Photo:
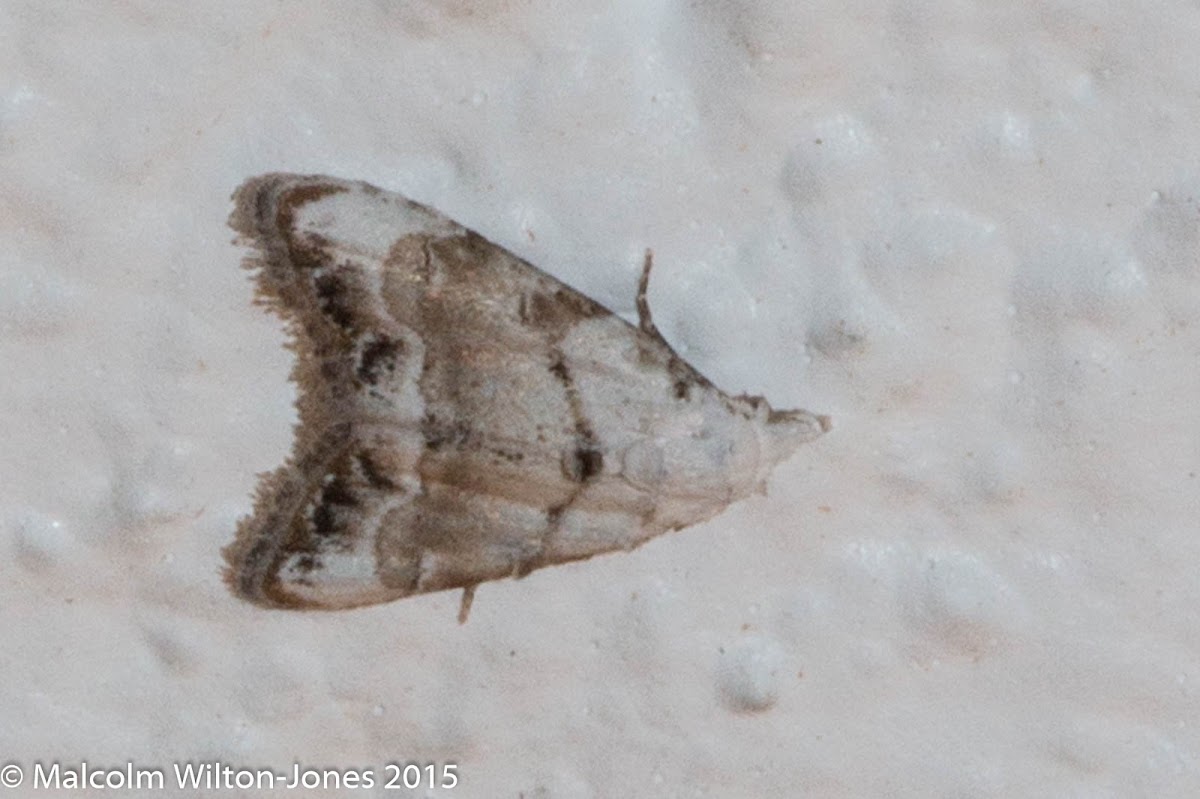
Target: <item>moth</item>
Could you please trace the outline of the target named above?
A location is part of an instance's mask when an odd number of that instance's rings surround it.
[[[656,536],[704,521],[763,486],[773,466],[829,429],[829,419],[801,410],[776,411],[762,397],[726,395],[677,354],[654,326],[646,295],[652,260],[647,252],[636,300],[638,325],[632,325],[592,300],[435,210],[371,185],[323,176],[269,174],[250,179],[236,191],[230,224],[251,252],[244,264],[256,275],[259,300],[283,318],[291,334],[299,420],[291,459],[260,482],[253,513],[240,522],[235,540],[224,551],[227,581],[236,595],[264,607],[341,610],[434,591],[462,588],[464,619],[477,584],[617,550],[629,550]]]

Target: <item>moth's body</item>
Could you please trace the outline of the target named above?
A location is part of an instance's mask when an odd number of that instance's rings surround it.
[[[259,253],[248,264],[257,269],[261,295],[292,324],[298,359],[300,421],[293,460],[264,481],[254,516],[244,521],[227,555],[231,585],[241,597],[272,607],[346,608],[479,583],[643,543],[650,538],[709,518],[763,485],[773,464],[822,432],[827,421],[802,411],[775,412],[760,398],[726,396],[674,353],[653,327],[641,291],[638,328],[508,252],[424,206],[360,183],[321,177],[268,175],[248,181],[238,192],[231,223]]]

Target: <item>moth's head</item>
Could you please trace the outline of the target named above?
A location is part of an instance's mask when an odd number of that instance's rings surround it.
[[[764,402],[760,430],[762,442],[761,446],[763,453],[761,459],[768,471],[777,464],[788,458],[803,444],[812,441],[832,429],[832,419],[825,415],[816,415],[801,409],[777,411],[772,409]]]
[[[722,397],[703,404],[690,413],[673,417],[670,424],[656,426],[654,435],[645,437],[629,448],[623,455],[623,476],[632,483],[661,496],[694,497],[697,501],[730,502],[760,490],[774,466],[792,455],[799,446],[820,436],[830,428],[830,419],[801,410],[776,411],[760,398]]]

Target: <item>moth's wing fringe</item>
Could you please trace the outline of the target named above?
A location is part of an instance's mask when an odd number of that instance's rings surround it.
[[[287,300],[287,293],[299,290],[297,283],[286,278],[292,270],[290,258],[278,229],[275,204],[282,184],[296,185],[296,175],[273,173],[248,180],[233,194],[234,206],[228,225],[238,234],[233,243],[250,248],[241,265],[253,275],[256,288],[255,302],[283,320],[287,341],[285,346],[296,355],[290,377],[298,388],[296,404],[299,419],[293,428],[292,454],[275,471],[260,473],[251,514],[240,520],[234,540],[222,550],[224,579],[236,595],[264,607],[284,607],[261,590],[284,544],[283,535],[266,536],[264,530],[288,530],[287,519],[280,518],[298,511],[309,486],[301,484],[303,475],[314,472],[315,464],[299,462],[331,457],[333,453],[325,452],[340,437],[327,421],[335,416],[331,411],[332,397],[324,389],[329,383],[320,376],[315,344],[297,309],[299,303]],[[310,176],[314,183],[328,182],[328,177]]]

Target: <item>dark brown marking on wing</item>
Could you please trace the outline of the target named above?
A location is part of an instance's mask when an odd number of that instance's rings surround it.
[[[323,487],[311,514],[312,532],[321,539],[342,534],[342,508],[354,507],[360,504],[345,477],[339,473],[327,482]]]
[[[602,473],[604,460],[603,455],[594,445],[587,443],[577,445],[573,450],[563,454],[562,469],[564,476],[573,482],[581,484],[589,482],[595,475]]]
[[[383,335],[379,335],[365,345],[360,356],[356,373],[360,381],[366,384],[375,385],[379,382],[384,373],[394,374],[405,351],[404,341]]]
[[[428,450],[437,451],[447,448],[452,450],[463,449],[474,449],[476,444],[475,440],[477,436],[465,423],[458,421],[447,423],[441,421],[433,414],[427,414],[424,418],[422,424],[422,433]]]
[[[562,353],[556,349],[552,355],[549,371],[562,383],[573,419],[576,443],[574,450],[564,457],[563,471],[568,478],[577,483],[585,483],[601,471],[603,466],[603,457],[599,441],[585,415],[579,393]]]
[[[518,319],[527,326],[556,333],[558,338],[572,325],[582,320],[606,315],[610,313],[596,302],[572,290],[565,288],[557,288],[550,292],[536,291],[521,295],[518,301]]]
[[[330,242],[323,236],[311,232],[302,234],[296,228],[296,212],[300,207],[328,196],[347,191],[346,187],[322,184],[296,186],[278,196],[275,218],[276,228],[285,239],[291,264],[300,270],[313,270],[329,266],[331,262]],[[269,203],[274,193],[264,190],[257,199],[258,212],[264,219],[269,213]]]
[[[425,246],[426,254],[426,267],[432,271],[432,262],[439,262],[452,274],[455,280],[469,280],[471,273],[486,270],[491,266],[497,248],[483,237],[473,231],[465,230],[461,234],[427,239]]]
[[[348,333],[353,333],[355,326],[354,300],[347,279],[337,271],[324,271],[312,281],[318,305],[324,315],[338,327]]]
[[[514,464],[521,463],[524,459],[524,454],[518,451],[510,450],[498,447],[492,447],[490,450],[492,454],[503,460]]]
[[[355,456],[362,474],[371,488],[383,492],[393,492],[401,490],[396,483],[390,478],[367,450],[360,450]]]

